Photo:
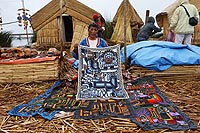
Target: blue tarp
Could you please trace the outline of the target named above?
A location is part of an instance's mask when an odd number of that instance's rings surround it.
[[[200,47],[192,45],[187,45],[179,44],[171,42],[163,41],[141,41],[143,42],[138,42],[127,46],[126,49],[127,60],[129,61],[130,65],[135,65],[144,67],[151,70],[162,71],[166,70],[172,66],[173,65],[195,65],[200,64]],[[121,51],[121,60],[123,64],[124,62],[124,48],[122,48]]]

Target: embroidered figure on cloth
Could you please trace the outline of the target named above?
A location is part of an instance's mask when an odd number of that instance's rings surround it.
[[[84,100],[105,99],[128,99],[129,97],[127,93],[124,88],[123,83],[122,73],[121,71],[119,54],[120,56],[120,50],[119,45],[114,45],[116,46],[112,46],[103,48],[92,48],[81,46],[79,46],[79,70],[78,87],[77,100]]]

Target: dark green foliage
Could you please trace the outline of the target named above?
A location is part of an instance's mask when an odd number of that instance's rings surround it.
[[[113,31],[113,27],[110,21],[109,23],[108,20],[105,25],[105,31],[103,33],[103,38],[106,40],[111,38]]]
[[[12,45],[13,38],[11,32],[5,31],[7,32],[0,32],[0,47],[11,47]]]

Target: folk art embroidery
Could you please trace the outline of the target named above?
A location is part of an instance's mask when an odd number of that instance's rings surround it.
[[[79,66],[78,73],[79,71],[77,100],[85,100],[106,99],[127,99],[128,95],[124,88],[123,81],[123,79],[120,64],[120,50],[119,45],[114,45],[116,46],[112,46],[104,48],[92,48],[81,46],[79,46]]]
[[[153,78],[150,76],[146,76],[148,77],[143,77],[133,81],[125,84],[126,87],[125,87],[129,95],[129,109],[131,110],[132,114],[130,118],[133,122],[137,124],[145,130],[149,130],[159,128],[168,128],[172,130],[181,130],[196,129],[197,127],[191,120],[188,116],[181,111],[180,111],[178,107],[166,97],[154,83]]]
[[[197,129],[197,127],[187,115],[180,111],[178,107],[165,96],[158,87],[154,84],[153,77],[150,76],[146,77],[142,77],[135,80],[123,83],[123,79],[121,74],[119,54],[119,45],[102,49],[91,49],[84,47],[80,47],[80,58],[78,87],[70,81],[61,81],[59,80],[45,92],[32,100],[26,104],[22,104],[17,106],[8,112],[9,115],[26,116],[32,116],[39,115],[46,119],[51,120],[55,115],[61,111],[70,112],[74,112],[74,118],[79,119],[95,119],[109,117],[127,118],[145,130],[148,130],[160,128],[167,128],[173,130],[180,130]]]
[[[75,118],[86,119],[95,119],[109,117],[109,116],[121,118],[129,118],[131,115],[131,113],[127,105],[127,100],[125,99],[119,99],[117,100],[114,99],[110,100],[90,100],[91,104],[92,105],[87,107],[89,108],[84,108],[75,111]]]

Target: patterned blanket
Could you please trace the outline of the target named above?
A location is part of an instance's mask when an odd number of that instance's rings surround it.
[[[91,102],[89,101],[77,101],[76,98],[76,94],[73,92],[77,86],[76,85],[76,81],[74,81],[62,80],[64,81],[58,80],[56,83],[45,92],[32,100],[26,104],[21,104],[17,106],[8,112],[9,115],[23,116],[27,117],[28,116],[34,116],[39,115],[44,118],[49,120],[53,119],[54,116],[61,111],[72,112],[75,110],[84,108],[90,106]]]
[[[45,110],[45,108],[43,106],[45,99],[51,95],[53,89],[59,88],[60,86],[61,84],[62,86],[62,81],[58,80],[55,84],[44,93],[33,99],[29,102],[26,104],[21,104],[17,106],[8,112],[9,115],[22,116],[28,117],[29,116],[34,116],[39,115],[46,119],[51,120],[55,115],[55,114],[59,112],[58,110]]]
[[[127,92],[128,92],[130,98],[129,99],[129,109],[132,111],[130,119],[145,130],[149,130],[159,128],[168,128],[172,130],[180,130],[197,129],[197,125],[194,124],[187,115],[180,111],[178,107],[166,97],[154,83],[152,77],[144,77],[125,84]]]
[[[95,119],[109,117],[109,116],[121,118],[130,118],[131,114],[131,113],[127,105],[127,100],[125,99],[117,99],[119,100],[114,99],[112,100],[90,100],[90,106],[80,109],[75,111],[74,116],[77,119]]]
[[[123,83],[123,79],[120,64],[120,49],[119,45],[114,45],[116,46],[112,46],[104,48],[92,48],[81,46],[79,46],[79,66],[78,70],[79,74],[78,81],[78,87],[77,100],[85,100],[106,99],[127,99],[128,95],[124,88]]]

